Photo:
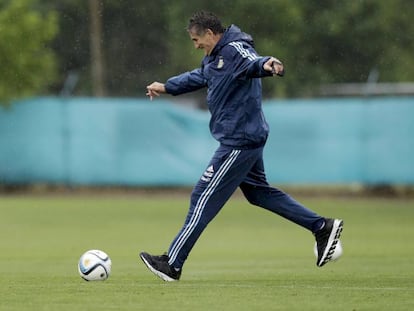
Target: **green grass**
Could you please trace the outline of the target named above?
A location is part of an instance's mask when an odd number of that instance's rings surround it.
[[[185,265],[181,282],[164,283],[149,272],[138,258],[138,252],[144,250],[154,253],[164,252],[182,224],[188,207],[187,198],[178,196],[165,197],[155,196],[108,196],[63,195],[59,196],[0,196],[0,310],[230,310],[414,310],[414,200],[368,199],[298,198],[302,202],[322,215],[344,218],[345,224],[342,240],[345,252],[341,259],[322,268],[316,268],[313,252],[313,238],[310,233],[269,212],[251,206],[240,198],[233,198],[210,225],[199,240]],[[110,278],[104,282],[84,282],[77,273],[77,262],[83,251],[93,248],[102,249],[112,257],[113,269]]]

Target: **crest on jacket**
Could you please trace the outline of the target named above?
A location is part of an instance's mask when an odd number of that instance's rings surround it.
[[[224,60],[223,56],[219,56],[219,60],[217,65],[217,69],[221,69],[224,65]]]

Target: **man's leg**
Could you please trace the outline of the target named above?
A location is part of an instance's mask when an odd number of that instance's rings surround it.
[[[244,181],[240,186],[241,190],[250,203],[259,206],[277,214],[311,231],[314,235],[316,239],[318,256],[316,265],[320,267],[330,261],[335,251],[343,226],[343,221],[339,219],[332,219],[324,218],[307,208],[282,191],[278,189],[271,187],[266,180],[264,169],[263,160],[261,156],[254,165]]]
[[[167,255],[159,256],[153,256],[144,252],[139,255],[150,270],[165,281],[174,281],[179,279],[181,274],[181,269],[191,250],[201,234],[210,221],[214,218],[247,175],[260,154],[260,150],[235,150],[229,147],[220,146],[217,150],[202,176],[194,188],[191,197],[190,207],[184,225],[171,244]]]
[[[240,187],[247,200],[252,204],[261,207],[279,215],[313,232],[314,232],[321,228],[324,222],[324,218],[304,206],[295,200],[289,195],[278,189],[270,186],[267,181],[264,170],[263,159],[259,158],[250,171]]]
[[[191,197],[191,202],[184,226],[171,244],[168,253],[169,259],[169,264],[177,268],[181,268],[194,245],[201,234],[210,221],[214,218],[247,175],[257,158],[258,150],[235,150],[221,146],[216,152],[203,175],[194,188]]]
[[[320,229],[324,222],[324,218],[304,206],[298,202],[289,195],[278,189],[267,185],[254,185],[244,182],[240,187],[244,195],[251,204],[261,207],[279,215],[315,233],[319,229]]]

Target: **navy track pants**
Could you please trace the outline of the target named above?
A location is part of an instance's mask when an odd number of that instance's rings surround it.
[[[263,208],[279,215],[311,231],[315,231],[323,222],[323,218],[299,203],[287,194],[280,190],[272,187],[267,182],[264,170],[263,157],[263,146],[255,149],[239,150],[230,147],[221,145],[216,151],[202,176],[192,191],[190,206],[184,225],[169,247],[168,254],[170,259],[168,263],[176,268],[181,268],[199,237],[207,225],[218,213],[239,186],[247,200],[252,204]]]

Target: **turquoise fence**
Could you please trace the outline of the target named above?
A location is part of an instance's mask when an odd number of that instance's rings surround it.
[[[208,132],[209,112],[183,107],[170,101],[168,96],[151,102],[145,99],[89,98],[47,98],[30,99],[18,102],[8,108],[0,108],[0,184],[52,183],[76,185],[125,185],[136,186],[193,185],[201,175],[217,145]],[[265,164],[269,182],[276,184],[347,184],[351,183],[374,184],[414,184],[414,97],[397,98],[374,98],[287,100],[268,101],[264,103],[265,115],[272,130],[265,151]]]

